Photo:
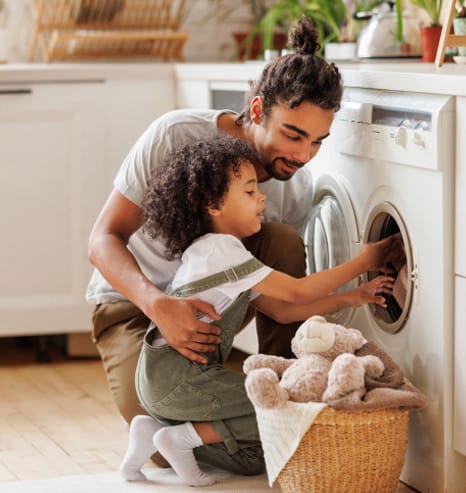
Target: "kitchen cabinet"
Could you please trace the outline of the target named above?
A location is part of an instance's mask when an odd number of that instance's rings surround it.
[[[453,444],[456,451],[466,455],[466,398],[464,390],[466,385],[466,365],[464,357],[466,349],[466,312],[464,308],[466,297],[466,211],[466,147],[463,139],[466,134],[466,97],[458,97],[456,112],[457,116],[456,139],[457,144],[456,151],[456,183],[455,238],[455,294],[454,347],[454,421]]]
[[[175,68],[176,80],[176,102],[177,108],[228,108],[241,111],[244,99],[244,94],[250,89],[249,81],[258,78],[260,63],[252,67],[247,64],[177,64]]]
[[[209,84],[207,80],[190,80],[178,79],[176,85],[176,104],[177,108],[209,108],[210,106]]]
[[[454,322],[455,326],[454,337],[455,344],[454,373],[454,407],[453,426],[454,430],[453,437],[453,445],[455,450],[466,456],[466,396],[465,392],[466,384],[466,362],[464,355],[466,348],[466,312],[464,308],[464,300],[466,300],[466,277],[456,276],[455,283],[456,304],[455,311],[455,318]]]
[[[465,139],[466,133],[466,97],[459,97],[455,100],[457,105],[456,112],[457,117],[456,136],[456,177],[455,181],[456,189],[455,200],[456,200],[455,223],[455,274],[466,277],[466,176],[466,143]]]
[[[2,232],[0,292],[0,321],[1,335],[64,332],[69,329],[83,329],[89,327],[89,312],[83,301],[83,290],[90,272],[86,256],[86,240],[92,221],[101,202],[99,190],[103,186],[105,154],[104,143],[105,130],[99,121],[103,112],[103,83],[77,84],[26,84],[2,86],[0,90],[0,147],[1,151],[0,180],[3,186],[0,201],[0,225]]]
[[[17,335],[38,335],[90,331],[90,309],[83,297],[92,269],[87,257],[87,242],[91,227],[111,188],[114,175],[126,154],[137,138],[154,118],[175,107],[173,78],[157,81],[150,77],[142,80],[116,78],[108,80],[94,76],[88,80],[13,82],[0,82],[0,180],[2,187],[0,198],[1,257],[0,296],[0,336]]]

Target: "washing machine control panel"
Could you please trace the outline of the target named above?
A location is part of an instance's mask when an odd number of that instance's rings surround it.
[[[452,124],[454,117],[454,108],[453,99],[449,96],[383,92],[370,90],[346,89],[340,110],[336,115],[332,130],[336,135],[338,152],[430,169],[440,169],[446,152],[451,152],[451,149],[443,149],[445,139],[442,138],[445,131],[452,131]]]

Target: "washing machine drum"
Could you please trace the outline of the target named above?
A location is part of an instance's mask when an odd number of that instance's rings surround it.
[[[396,333],[401,329],[407,320],[411,306],[416,273],[413,264],[413,259],[411,243],[406,226],[400,214],[393,204],[386,202],[382,202],[370,211],[365,227],[364,242],[375,242],[394,234],[400,234],[403,241],[404,258],[396,265],[388,265],[395,279],[393,295],[385,295],[387,307],[383,308],[377,305],[371,305],[369,308],[376,322],[381,329],[389,333]],[[364,281],[372,280],[381,273],[369,272],[363,276]]]

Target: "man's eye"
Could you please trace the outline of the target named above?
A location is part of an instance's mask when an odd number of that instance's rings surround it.
[[[290,140],[294,141],[298,141],[302,138],[300,136],[290,135],[289,135],[286,137]]]

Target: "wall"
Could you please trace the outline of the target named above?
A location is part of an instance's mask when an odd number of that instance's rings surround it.
[[[25,61],[28,48],[30,32],[31,31],[32,19],[30,5],[30,0],[3,0],[4,7],[0,14],[0,60],[13,61]]]
[[[236,47],[231,33],[236,30],[242,30],[251,24],[251,15],[248,8],[248,0],[235,0],[235,11],[226,17],[215,15],[218,11],[214,5],[222,4],[231,10],[232,0],[186,0],[186,13],[182,28],[191,33],[183,51],[187,62],[220,62],[236,60]],[[27,61],[27,55],[31,30],[33,21],[32,17],[31,0],[0,0],[0,6],[3,2],[5,8],[0,13],[0,61],[14,62],[18,63]],[[425,12],[415,9],[417,18],[426,22]],[[408,0],[404,0],[405,5],[409,4]],[[268,0],[263,0],[266,4]]]
[[[236,48],[232,37],[230,33],[236,29],[244,28],[250,21],[250,15],[245,3],[238,2],[239,8],[225,19],[218,19],[215,15],[216,11],[212,0],[186,0],[187,5],[185,17],[182,28],[190,32],[190,36],[185,46],[184,54],[187,61],[195,62],[200,61],[230,61],[236,59]],[[5,7],[0,13],[0,60],[19,63],[26,61],[33,20],[30,0],[3,0]],[[228,6],[229,0],[223,0]]]

